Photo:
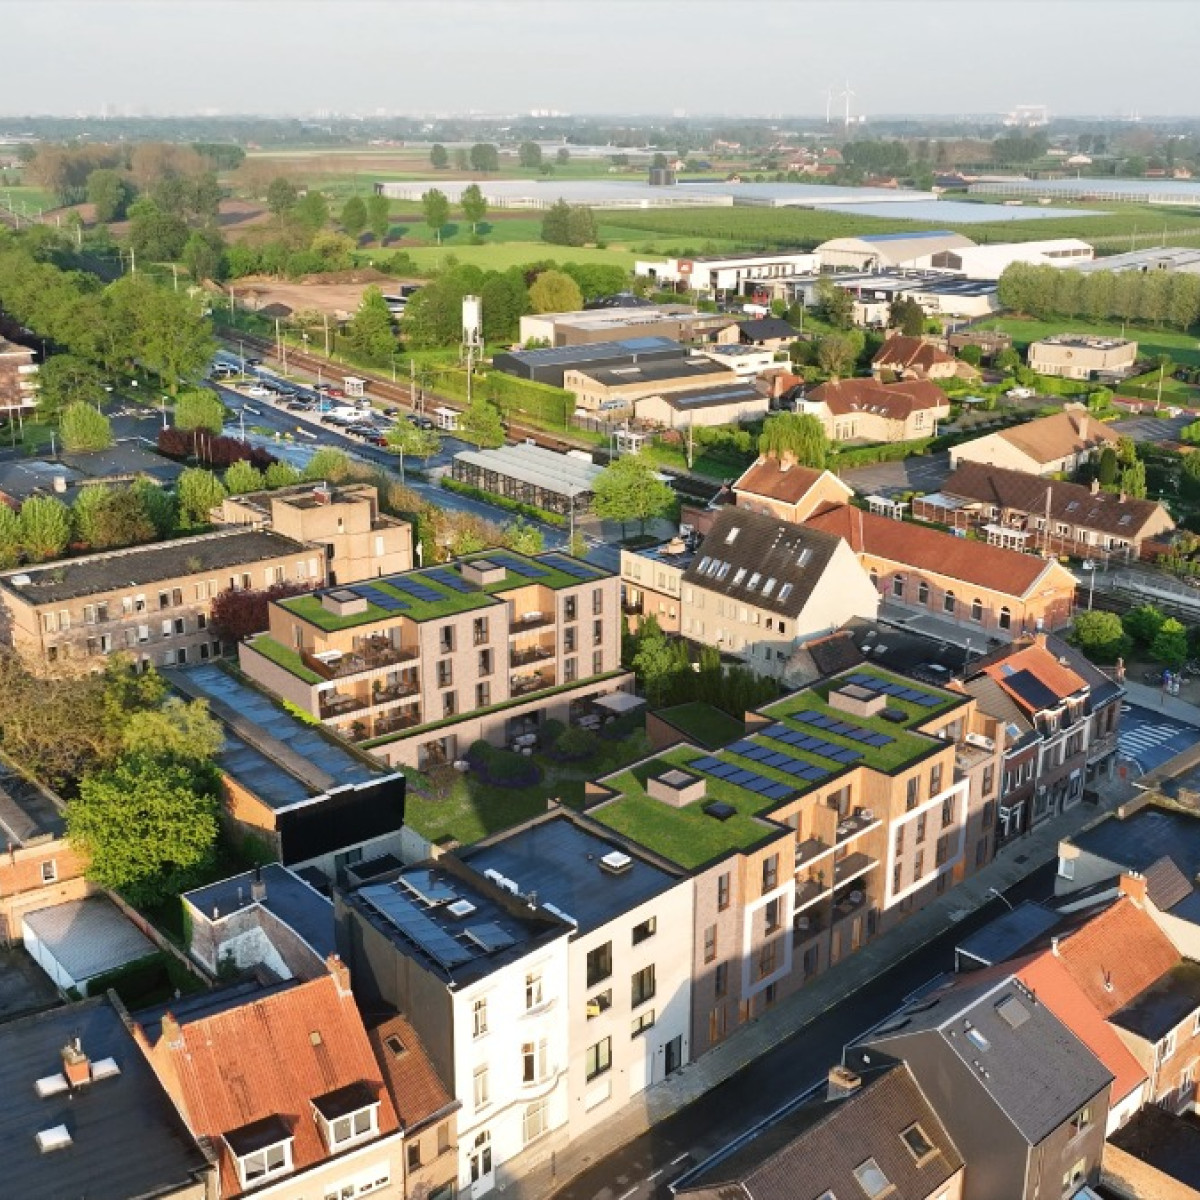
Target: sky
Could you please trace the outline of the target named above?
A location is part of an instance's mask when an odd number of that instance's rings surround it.
[[[1055,115],[1200,115],[1194,56],[1200,41],[1200,5],[1193,0],[658,0],[36,0],[0,0],[0,114],[192,113],[213,110],[225,113],[516,113],[548,108],[577,114],[686,113],[690,115],[824,115],[828,89],[851,87],[853,111],[867,115],[996,113],[1024,104],[1045,104]]]

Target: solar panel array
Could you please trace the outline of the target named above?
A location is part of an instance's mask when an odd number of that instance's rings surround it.
[[[857,726],[826,713],[812,711],[793,713],[793,719],[829,732],[872,747],[883,747],[891,744],[896,740],[888,735]]]
[[[707,756],[689,762],[687,766],[724,781],[757,793],[769,799],[781,799],[792,793],[795,789],[784,783],[761,776],[753,772],[711,756]]]
[[[468,593],[478,590],[469,584],[455,571],[445,568],[436,568],[426,572],[427,577],[446,586],[459,593]]]
[[[526,578],[540,578],[548,576],[549,572],[540,566],[525,561],[515,556],[505,552],[488,552],[487,559],[492,563],[501,566],[519,576]]]
[[[863,673],[859,673],[848,677],[849,681],[874,692],[898,698],[926,708],[939,707],[942,702],[941,698],[908,687],[902,684],[881,679],[875,676]]]
[[[390,884],[368,885],[358,892],[372,908],[447,971],[472,961],[474,954],[428,916],[407,897],[394,889]]]
[[[491,953],[510,947],[515,944],[515,939],[496,923],[487,923],[466,928],[465,935],[486,952]]]
[[[441,602],[446,600],[444,593],[431,588],[417,577],[398,576],[389,579],[388,583],[393,587],[419,600],[427,602]]]
[[[563,573],[577,579],[588,580],[599,578],[603,572],[587,564],[567,556],[555,555],[546,557],[542,561]]]
[[[436,878],[431,870],[415,870],[400,878],[399,883],[427,904],[432,905],[457,900],[457,895],[449,884]]]
[[[357,595],[387,612],[402,611],[408,609],[409,605],[404,601],[371,585],[357,585],[352,589]]]
[[[764,735],[807,752],[816,754],[828,759],[846,764],[852,764],[862,759],[863,754],[858,750],[832,743],[781,723],[777,723],[761,731]]]
[[[808,782],[815,782],[826,777],[830,772],[824,767],[795,758],[790,755],[777,751],[772,747],[748,740],[742,740],[728,747],[729,751]]]

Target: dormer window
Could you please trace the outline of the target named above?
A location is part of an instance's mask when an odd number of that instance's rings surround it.
[[[339,1150],[378,1133],[378,1114],[379,1100],[374,1090],[364,1083],[354,1083],[315,1098],[312,1102],[329,1151]]]
[[[240,1180],[243,1188],[255,1186],[267,1180],[290,1173],[293,1169],[293,1135],[290,1125],[279,1116],[268,1116],[225,1134],[225,1140],[237,1163]]]

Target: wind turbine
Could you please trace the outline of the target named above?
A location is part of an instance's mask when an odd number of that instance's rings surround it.
[[[847,79],[845,88],[840,97],[844,100],[844,120],[846,129],[849,129],[851,122],[851,100],[855,94],[850,87],[850,81]]]
[[[834,86],[830,85],[827,90],[826,117],[826,121],[827,125],[831,123],[832,102],[835,94],[835,90]]]

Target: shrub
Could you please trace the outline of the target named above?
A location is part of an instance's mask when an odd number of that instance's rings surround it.
[[[505,749],[490,748],[490,753],[485,768],[481,772],[492,785],[503,788],[517,788],[533,786],[540,781],[542,774],[541,769],[532,757],[527,757],[519,753]]]
[[[589,730],[576,726],[566,730],[558,740],[553,750],[553,757],[563,762],[578,761],[591,757],[597,750],[599,743],[598,735]]]
[[[494,749],[491,744],[484,739],[479,739],[471,744],[466,753],[465,758],[471,767],[481,772],[485,770]]]
[[[564,723],[552,718],[545,721],[540,727],[540,740],[543,747],[548,748],[553,747],[566,730]]]

